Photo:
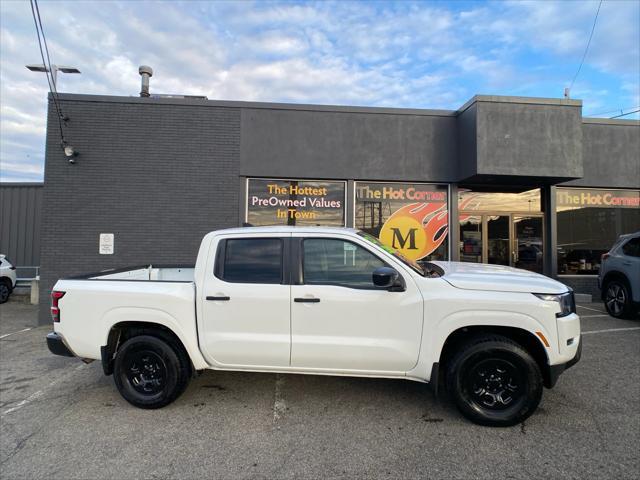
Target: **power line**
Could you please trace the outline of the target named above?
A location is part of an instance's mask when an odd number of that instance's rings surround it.
[[[40,30],[38,27],[38,21],[40,18],[40,13],[39,11],[36,19],[36,9],[38,9],[38,4],[36,0],[30,0],[31,9],[31,13],[33,17],[33,22],[36,28],[36,34],[38,37],[38,47],[40,50],[40,55],[47,79],[47,83],[49,84],[49,90],[52,95],[54,108],[55,107],[58,119],[58,125],[60,128],[60,136],[62,143],[66,143],[62,129],[62,122],[63,116],[55,94],[56,90],[55,83],[52,77],[50,79],[49,74],[54,72],[51,68],[51,64],[49,61],[48,68],[44,58],[44,53],[42,49],[42,42],[40,39]],[[44,37],[44,30],[42,30],[42,38],[44,41],[45,47],[47,50],[47,59],[49,59],[49,50],[47,47],[46,39]],[[40,28],[42,28],[42,23],[40,20]],[[35,3],[35,9],[33,8]]]
[[[47,65],[45,65],[45,71],[47,67],[48,67],[51,78],[51,84],[53,87],[53,97],[58,109],[61,118],[65,120],[60,104],[57,90],[57,86],[55,78],[55,73],[52,67],[49,54],[48,45],[42,24],[41,18],[38,5],[37,0],[33,0],[40,30],[45,49],[47,61]]]
[[[587,55],[593,35],[598,17],[599,13],[603,0],[600,0],[596,13],[591,31],[584,53],[581,61],[577,71],[573,78],[573,79],[569,88],[569,92],[571,90],[580,72]]]
[[[618,118],[629,115],[635,113],[640,112],[640,109],[635,109],[637,110],[632,111],[619,115],[611,117],[609,118],[613,119]]]
[[[596,113],[589,113],[584,115],[587,116],[593,116],[604,115],[612,113],[620,112],[622,113],[626,110],[632,109],[635,108],[640,108],[640,104],[639,106],[635,106],[623,108],[620,108],[602,112]]]
[[[53,78],[53,70],[51,64],[50,57],[48,49],[48,46],[43,28],[37,0],[33,0],[41,33],[46,53],[47,63],[46,67],[48,66],[50,73],[51,71],[53,90],[57,95],[57,86],[55,81]]]

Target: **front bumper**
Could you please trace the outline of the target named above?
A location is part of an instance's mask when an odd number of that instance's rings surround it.
[[[64,342],[62,337],[56,332],[50,332],[46,337],[47,345],[51,353],[62,356],[73,357],[75,356],[67,346]]]
[[[559,377],[564,371],[573,366],[581,359],[582,345],[582,339],[580,335],[578,346],[574,358],[565,363],[556,365],[552,365],[548,367],[548,375],[546,379],[545,386],[548,388],[553,388],[557,382]]]

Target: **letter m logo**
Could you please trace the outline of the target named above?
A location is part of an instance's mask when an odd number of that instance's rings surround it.
[[[415,228],[410,229],[404,238],[399,228],[391,228],[393,233],[392,242],[392,247],[396,249],[409,249],[413,250],[417,249],[416,244],[416,233],[417,229]],[[405,246],[409,241],[409,246],[405,248]]]

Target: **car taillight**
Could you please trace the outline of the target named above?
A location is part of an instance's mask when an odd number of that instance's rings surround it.
[[[66,292],[60,291],[52,291],[51,296],[52,300],[51,307],[51,315],[54,322],[60,322],[60,310],[58,302],[64,296]]]
[[[610,254],[609,253],[605,253],[601,255],[601,263],[605,261],[606,259],[610,257]]]

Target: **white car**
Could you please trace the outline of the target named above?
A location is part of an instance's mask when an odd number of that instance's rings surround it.
[[[214,231],[203,238],[195,267],[165,267],[156,265],[112,271],[59,280],[52,291],[53,332],[46,337],[52,353],[101,360],[105,374],[113,373],[116,386],[127,401],[141,408],[157,408],[169,404],[183,392],[192,374],[204,369],[397,378],[432,383],[436,391],[442,378],[461,412],[475,423],[505,427],[522,421],[534,412],[539,403],[544,386],[552,388],[561,372],[579,360],[581,349],[580,325],[571,291],[564,285],[542,275],[506,267],[437,261],[421,266],[378,242],[375,238],[358,230],[314,227],[258,227]]]
[[[16,274],[16,267],[7,259],[5,255],[0,254],[0,304],[7,302],[16,284],[17,279]]]

